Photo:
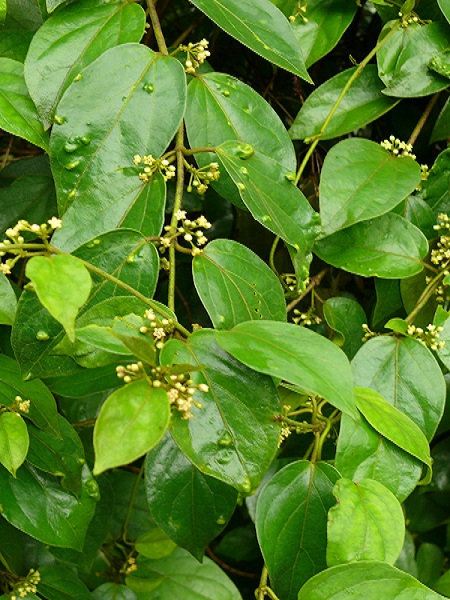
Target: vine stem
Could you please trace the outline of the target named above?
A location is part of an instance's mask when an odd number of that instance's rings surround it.
[[[351,86],[359,76],[370,61],[401,25],[401,21],[397,21],[383,39],[378,42],[377,44],[358,66],[343,88],[336,101],[324,122],[320,132],[311,144],[298,170],[294,184],[298,185],[304,170],[309,160],[332,119],[334,115]]]
[[[311,278],[311,282],[301,294],[290,303],[287,306],[287,314],[298,304],[318,285],[319,285],[324,276],[328,272],[328,268],[325,268],[316,275]]]
[[[438,92],[432,96],[425,109],[413,131],[407,143],[413,145],[417,139],[427,120],[441,92]]]
[[[157,13],[154,0],[147,0],[147,4],[150,18],[152,23],[153,29],[157,43],[159,51],[165,55],[169,55],[169,54],[161,26],[158,14]]]
[[[132,492],[126,516],[123,524],[122,531],[122,539],[125,544],[128,544],[127,537],[128,524],[130,519],[134,504],[138,491],[140,482],[142,478],[144,472],[145,462],[143,461],[135,482]]]
[[[260,584],[255,592],[255,596],[257,600],[263,600],[267,596],[272,600],[279,600],[279,598],[267,584],[268,580],[268,570],[265,564],[261,573]]]
[[[417,315],[422,309],[433,295],[436,289],[444,277],[444,273],[439,273],[427,286],[423,291],[418,300],[414,308],[408,315],[405,320],[408,324],[412,324],[414,320]]]

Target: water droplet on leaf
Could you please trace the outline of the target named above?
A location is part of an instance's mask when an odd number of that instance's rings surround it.
[[[246,176],[249,176],[249,172],[247,168],[245,167],[241,167],[240,169],[241,173],[242,173]]]
[[[86,145],[90,144],[91,140],[91,138],[90,137],[85,135],[85,136],[80,137],[80,140],[82,144]]]

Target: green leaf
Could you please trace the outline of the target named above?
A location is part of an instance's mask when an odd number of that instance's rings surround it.
[[[399,102],[382,94],[383,85],[377,74],[377,69],[375,65],[368,65],[353,83],[339,105],[321,139],[323,140],[332,139],[351,132],[364,126],[381,117]],[[312,138],[320,133],[323,125],[346,83],[355,72],[356,66],[340,73],[329,79],[315,90],[308,97],[296,117],[289,131],[291,138],[295,140],[299,139]]]
[[[14,318],[17,307],[17,300],[16,295],[9,281],[4,274],[0,274],[0,324],[12,325],[14,321]]]
[[[40,581],[38,585],[39,593],[48,600],[92,600],[92,595],[87,587],[69,566],[59,563],[57,564],[46,564],[39,566]]]
[[[312,245],[319,231],[319,216],[311,207],[302,193],[286,175],[288,175],[277,161],[246,144],[231,142],[226,142],[216,149],[218,157],[238,188],[243,201],[254,217],[258,221],[265,227],[293,246],[305,256],[310,253]]]
[[[157,444],[164,434],[169,424],[170,414],[170,405],[165,390],[151,387],[148,381],[139,380],[126,385],[112,393],[107,399],[103,405],[94,427],[94,439],[95,459],[94,474],[98,475],[105,470],[118,466],[129,464],[146,453]]]
[[[421,476],[422,470],[422,463],[405,452],[376,432],[362,416],[355,420],[343,414],[341,422],[336,454],[336,466],[343,476],[350,478],[357,483],[363,479],[368,478],[378,481],[391,491],[401,503],[415,488]]]
[[[301,589],[298,594],[298,600],[347,600],[350,592],[355,600],[378,600],[382,598],[386,600],[443,600],[443,597],[428,588],[408,574],[394,567],[383,562],[373,561],[361,561],[333,567],[326,570],[310,579]]]
[[[419,547],[416,558],[418,571],[417,578],[426,585],[433,586],[434,582],[439,578],[444,566],[444,554],[442,549],[435,544],[424,542]]]
[[[161,174],[157,173],[152,178],[144,187],[121,221],[121,227],[135,230],[149,237],[160,235],[164,224],[166,199],[167,191],[165,182]]]
[[[439,7],[447,20],[448,21],[450,22],[450,4],[449,0],[437,0]]]
[[[130,288],[150,299],[154,293],[159,273],[159,263],[158,254],[153,244],[147,242],[141,234],[127,230],[114,230],[92,240],[79,248],[74,255],[113,276],[128,286],[128,290],[98,274],[92,273],[93,284],[90,299],[80,312],[80,316],[93,305],[115,296],[131,295]],[[74,388],[90,379],[93,375],[81,375],[84,371],[69,357],[53,356],[54,349],[64,337],[64,331],[58,322],[53,319],[46,309],[42,307],[35,294],[26,290],[21,295],[12,334],[12,345],[26,377],[64,377],[76,373],[82,379],[72,378],[72,384]],[[104,370],[99,372],[108,382],[112,381]],[[99,387],[97,392],[114,387],[109,384],[105,387]],[[168,319],[172,316],[168,310]],[[113,380],[118,382],[114,374]],[[91,383],[95,382],[95,376]]]
[[[75,320],[79,310],[87,300],[90,294],[92,283],[91,277],[88,271],[81,261],[70,255],[55,255],[50,257],[40,256],[34,256],[27,262],[26,275],[32,282],[39,300],[42,304],[58,322],[62,324],[70,340],[75,341]]]
[[[377,481],[369,479],[360,480],[357,484],[348,479],[339,479],[333,491],[337,504],[330,509],[328,514],[327,545],[327,562],[328,566],[355,561],[368,560],[378,560],[391,564],[396,561],[402,549],[405,535],[405,521],[401,505],[392,493],[387,488]]]
[[[281,424],[274,422],[274,416],[281,411],[280,401],[271,378],[249,369],[233,358],[217,344],[214,331],[203,329],[192,334],[187,345],[174,340],[166,343],[161,355],[162,364],[176,364],[191,363],[204,369],[190,373],[195,383],[207,383],[210,391],[197,394],[195,398],[203,407],[193,411],[193,418],[186,420],[177,411],[172,415],[171,434],[181,451],[202,473],[217,478],[247,495],[258,486],[277,452]]]
[[[399,280],[395,280],[375,278],[376,304],[373,311],[372,320],[374,327],[378,328],[378,326],[383,325],[389,318],[398,313],[403,309],[403,305],[400,290]]]
[[[361,388],[356,388],[355,396],[358,408],[372,427],[397,446],[420,460],[429,467],[431,468],[431,459],[429,447],[426,437],[418,426],[406,415],[394,406],[388,403],[379,393],[369,389]]]
[[[125,44],[106,51],[93,63],[83,70],[81,79],[72,83],[66,91],[58,105],[57,116],[51,138],[51,158],[61,215],[64,212],[64,227],[54,234],[53,243],[63,249],[70,250],[94,236],[122,224],[129,214],[136,202],[141,202],[145,184],[137,177],[141,169],[133,164],[135,154],[160,157],[172,139],[183,117],[186,98],[186,77],[180,62],[174,58],[155,53],[145,46],[137,44]],[[159,199],[160,191],[155,187]]]
[[[367,318],[363,309],[356,301],[345,297],[336,297],[326,300],[323,306],[323,313],[328,326],[339,334],[333,340],[345,353],[351,361],[363,343],[362,340],[363,334],[362,325],[367,323]]]
[[[26,463],[18,470],[15,478],[4,469],[0,467],[0,502],[2,506],[2,516],[15,527],[44,543],[55,546],[72,548],[81,550],[86,531],[93,514],[98,497],[98,486],[85,465],[83,469],[82,492],[79,499],[61,487],[60,482],[55,478],[40,471]],[[29,499],[33,500],[33,511],[29,511]]]
[[[222,532],[234,511],[238,495],[236,490],[216,479],[203,474],[183,455],[170,436],[166,436],[157,447],[148,454],[145,467],[145,487],[152,516],[156,522],[175,543],[191,552],[198,560],[202,559],[206,545]],[[188,505],[190,510],[185,510]]]
[[[222,347],[250,368],[284,380],[297,386],[304,392],[321,396],[335,407],[352,416],[356,416],[352,385],[352,378],[348,361],[344,353],[331,342],[313,331],[288,323],[268,321],[252,321],[238,325],[229,332],[216,332],[216,338]]]
[[[82,471],[85,460],[82,442],[73,427],[63,417],[59,416],[60,437],[56,437],[50,433],[42,431],[35,427],[29,425],[30,446],[26,461],[35,467],[52,475],[62,477],[62,486],[79,497],[82,485],[81,478]]]
[[[434,57],[450,48],[450,36],[448,25],[443,23],[431,23],[415,28],[413,34],[409,36],[407,42],[396,57],[393,67],[390,72],[388,82],[379,71],[381,78],[387,86],[383,93],[390,96],[401,97],[416,97],[427,96],[446,88],[448,84],[448,79],[429,69],[428,64]]]
[[[276,156],[278,161],[288,172],[295,171],[296,167],[295,151],[283,123],[271,106],[256,92],[252,88],[236,78],[222,73],[208,73],[204,75],[199,75],[191,81],[188,87],[186,113],[185,118],[187,134],[191,148],[200,147],[217,146],[227,141],[235,140],[250,144],[268,156]],[[214,189],[224,197],[236,204],[242,205],[238,190],[227,174],[222,170],[219,180],[213,184]],[[197,164],[204,166],[216,159],[212,153],[200,153],[196,155]],[[204,127],[204,122],[208,122],[208,127]]]
[[[440,153],[436,159],[434,164],[429,173],[428,179],[423,184],[423,195],[424,199],[431,208],[436,216],[442,213],[450,213],[450,193],[448,185],[448,179],[450,175],[450,149]]]
[[[0,56],[18,61],[22,63],[25,61],[26,56],[33,34],[31,31],[23,31],[3,30],[2,28],[0,40]],[[2,1],[5,2],[5,0],[0,0],[0,5]]]
[[[327,512],[335,502],[332,491],[336,481],[340,479],[340,473],[333,467],[325,463],[312,463],[302,460],[290,464],[276,473],[263,489],[258,499],[256,514],[256,528],[259,542],[269,573],[270,580],[276,594],[284,600],[296,599],[298,588],[312,576],[326,567],[327,527]]]
[[[92,597],[96,600],[137,600],[137,596],[131,589],[124,585],[112,583],[104,583],[92,592]]]
[[[145,14],[139,5],[119,2],[105,3],[101,0],[82,0],[63,8],[46,20],[33,38],[25,63],[25,76],[27,85],[46,129],[51,125],[56,107],[64,92],[81,70],[91,63],[109,48],[129,42],[139,42],[144,32]]]
[[[367,277],[375,276],[389,279],[406,278],[422,271],[423,267],[421,261],[428,252],[428,243],[421,231],[402,217],[392,213],[388,213],[377,218],[358,223],[335,233],[317,242],[314,247],[314,252],[319,258],[332,265],[350,272]]]
[[[136,540],[135,549],[139,554],[151,559],[158,559],[163,558],[171,554],[177,546],[164,532],[163,530],[156,527],[142,535]]]
[[[2,80],[2,88],[0,96],[0,128],[12,134],[23,138],[35,145],[47,150],[49,141],[48,135],[44,130],[35,107],[29,95],[25,82],[23,73],[24,69],[23,64],[15,60],[8,58],[0,57],[0,76]]]
[[[418,340],[408,337],[393,337],[381,336],[369,340],[360,350],[352,362],[352,369],[356,386],[370,388],[382,395],[385,399],[415,422],[425,435],[428,440],[432,439],[444,410],[446,394],[445,382],[439,365],[429,350]]]
[[[447,99],[438,116],[434,125],[430,140],[430,144],[431,143],[442,140],[450,136],[450,99]]]
[[[228,329],[243,321],[262,319],[286,321],[286,305],[282,287],[276,275],[259,257],[246,247],[231,240],[217,239],[208,244],[203,252],[194,258],[193,265],[194,285],[216,329]]]
[[[325,234],[329,234],[359,222],[368,220],[382,215],[390,211],[417,187],[421,179],[420,166],[409,157],[397,157],[372,141],[359,138],[350,138],[335,145],[327,154],[324,161],[320,180],[319,195],[322,228]],[[335,186],[338,179],[340,186]]]
[[[0,462],[14,477],[17,470],[23,463],[27,455],[29,446],[29,439],[27,427],[22,417],[15,412],[4,412],[0,414]]]
[[[40,380],[28,381],[24,381],[21,375],[20,367],[18,363],[12,359],[4,355],[0,355],[0,403],[4,406],[8,407],[13,403],[16,396],[20,396],[24,400],[30,400],[29,412],[23,414],[39,428],[58,437],[60,433],[59,426],[59,420],[56,403],[52,395],[46,386]]]
[[[180,548],[167,557],[158,560],[154,560],[138,557],[138,569],[126,578],[126,585],[137,593],[138,598],[149,598],[169,600],[179,600],[183,598],[191,600],[203,600],[207,598],[214,598],[214,600],[242,600],[240,593],[234,584],[222,570],[207,557],[201,564],[186,551]]]
[[[216,0],[189,0],[192,4],[202,11],[222,29],[258,54],[274,64],[287,70],[297,75],[306,81],[312,82],[306,70],[302,53],[284,15],[268,0]]]
[[[433,227],[436,223],[436,218],[430,206],[424,201],[422,192],[415,192],[410,195],[402,202],[398,206],[394,208],[393,212],[401,215],[422,231],[423,234],[430,240],[436,238],[436,232]]]
[[[300,17],[290,25],[304,56],[307,68],[330,52],[336,45],[352,21],[356,12],[357,5],[346,0],[314,0],[316,1],[306,6],[306,21]]]

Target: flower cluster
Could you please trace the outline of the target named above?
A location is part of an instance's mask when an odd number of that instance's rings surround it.
[[[173,319],[158,319],[152,310],[148,309],[144,315],[149,323],[140,328],[140,332],[144,334],[149,334],[155,339],[155,344],[158,349],[162,349],[165,339],[174,331],[174,323]]]
[[[294,22],[300,17],[304,23],[308,23],[308,19],[305,15],[307,7],[303,0],[297,0],[297,7],[295,12],[290,16],[289,15],[289,20],[290,22]]]
[[[369,340],[370,338],[375,337],[378,335],[380,335],[375,332],[371,331],[368,325],[369,324],[364,324],[363,323],[362,328],[364,332],[364,335],[362,339],[362,342],[365,342]]]
[[[0,271],[7,275],[11,274],[11,270],[20,258],[27,256],[27,250],[21,246],[26,243],[22,233],[27,232],[34,234],[45,242],[55,230],[62,227],[62,222],[58,217],[53,217],[43,224],[31,224],[25,220],[21,220],[13,227],[7,229],[5,233],[8,239],[4,239],[0,244],[0,257],[10,254],[16,255],[0,264]]]
[[[320,324],[323,320],[317,315],[314,307],[310,307],[306,312],[302,312],[298,309],[294,309],[294,314],[298,316],[292,318],[294,323],[303,326],[310,326],[314,324]]]
[[[414,24],[418,24],[421,20],[417,17],[419,16],[409,14],[405,15],[400,11],[398,14],[401,20],[401,26],[406,29],[409,25]]]
[[[280,275],[280,276],[282,283],[286,289],[290,292],[292,292],[296,291],[297,287],[297,278],[294,274],[284,273]]]
[[[197,189],[198,194],[203,195],[207,190],[210,183],[217,181],[220,177],[219,164],[216,162],[211,162],[210,164],[200,168],[195,168],[186,161],[185,164],[187,171],[190,172],[190,179],[187,188],[187,192],[192,192],[193,188]]]
[[[18,414],[22,413],[26,413],[25,414],[29,412],[30,405],[31,403],[29,399],[24,400],[21,396],[17,395],[12,403],[9,408]]]
[[[404,142],[392,135],[388,139],[381,142],[380,145],[394,155],[400,157],[409,157],[416,160],[416,156],[412,152],[413,148],[411,144]]]
[[[432,324],[428,324],[425,330],[419,327],[413,325],[409,325],[407,331],[408,335],[416,339],[417,339],[432,350],[437,351],[435,350],[442,349],[445,345],[445,341],[439,341],[440,334],[443,330],[443,327],[437,327]]]
[[[208,241],[204,233],[203,229],[210,229],[212,225],[203,215],[194,220],[187,219],[186,211],[182,210],[178,210],[175,215],[177,219],[177,226],[168,225],[164,227],[165,231],[164,236],[160,238],[160,245],[159,249],[161,254],[181,237],[191,245],[191,252],[193,256],[201,253],[201,246],[205,245]]]
[[[450,231],[450,220],[448,215],[442,213],[438,215],[438,224],[433,227],[437,231],[442,231],[445,233],[440,235],[439,241],[437,243],[437,248],[431,252],[431,262],[437,266],[447,275],[446,269],[448,268],[450,259],[450,235],[444,235]]]
[[[197,68],[210,56],[210,52],[207,50],[209,43],[207,39],[203,39],[199,42],[195,43],[190,43],[186,45],[181,44],[178,49],[181,51],[186,53],[186,61],[185,63],[186,67],[185,72],[191,75],[195,74]]]
[[[17,600],[21,598],[25,598],[28,594],[36,594],[37,590],[37,586],[40,581],[40,573],[32,568],[26,577],[18,583],[14,585],[13,590],[10,595],[10,600]]]
[[[137,570],[136,558],[132,556],[129,556],[121,570],[121,573],[125,574],[126,576],[130,575],[133,571]]]
[[[143,156],[137,154],[133,156],[133,161],[136,166],[142,165],[143,169],[138,176],[145,184],[150,180],[155,173],[160,172],[165,180],[166,181],[174,177],[176,173],[176,167],[168,160],[163,158],[155,159],[151,154]]]

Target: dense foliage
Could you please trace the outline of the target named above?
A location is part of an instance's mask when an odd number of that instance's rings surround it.
[[[450,136],[450,0],[147,0],[146,4],[116,0],[0,0],[0,352],[0,599],[95,600],[236,600],[250,598],[280,600],[432,600],[450,596],[450,507],[450,412],[445,405],[450,363],[450,155],[445,143]]]

